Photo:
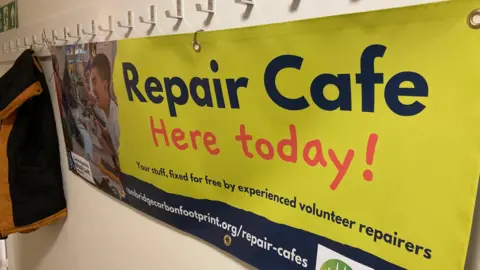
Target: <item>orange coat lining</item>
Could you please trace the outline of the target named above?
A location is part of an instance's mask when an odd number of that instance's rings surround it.
[[[37,81],[28,87],[10,103],[2,110],[0,112],[0,120],[4,120],[6,118],[25,102],[25,101],[34,96],[39,95],[43,92],[43,89],[39,81]]]

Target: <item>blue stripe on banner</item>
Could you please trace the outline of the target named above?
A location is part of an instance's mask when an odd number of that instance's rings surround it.
[[[167,193],[148,183],[142,181],[130,175],[122,174],[121,178],[126,190],[126,196],[125,201],[132,206],[166,223],[202,239],[233,255],[259,269],[316,269],[317,247],[321,245],[363,265],[376,269],[404,269],[363,251],[308,232],[270,221],[263,217],[231,206],[223,202],[197,199]]]

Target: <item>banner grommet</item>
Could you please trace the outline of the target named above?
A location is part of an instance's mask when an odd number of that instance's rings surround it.
[[[475,29],[479,29],[480,27],[480,22],[475,22],[474,18],[477,16],[479,16],[480,19],[480,9],[476,9],[469,13],[469,14],[467,18],[467,24],[468,24],[470,28]]]
[[[225,235],[223,239],[224,241],[225,246],[227,246],[227,247],[231,245],[232,244],[232,240],[231,236],[227,234],[228,235]]]

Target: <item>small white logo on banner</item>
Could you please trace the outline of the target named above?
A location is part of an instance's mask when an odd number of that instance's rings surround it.
[[[321,245],[318,245],[317,250],[317,256],[316,265],[315,269],[322,270],[373,270],[373,269],[350,259],[336,252]]]
[[[90,163],[84,158],[72,152],[71,151],[72,158],[74,163],[75,171],[82,177],[94,184],[95,184],[91,171],[90,167]]]

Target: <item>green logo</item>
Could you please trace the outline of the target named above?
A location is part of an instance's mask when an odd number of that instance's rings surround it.
[[[331,259],[327,261],[321,266],[320,270],[352,270],[352,268],[348,265],[342,261],[337,259]]]

